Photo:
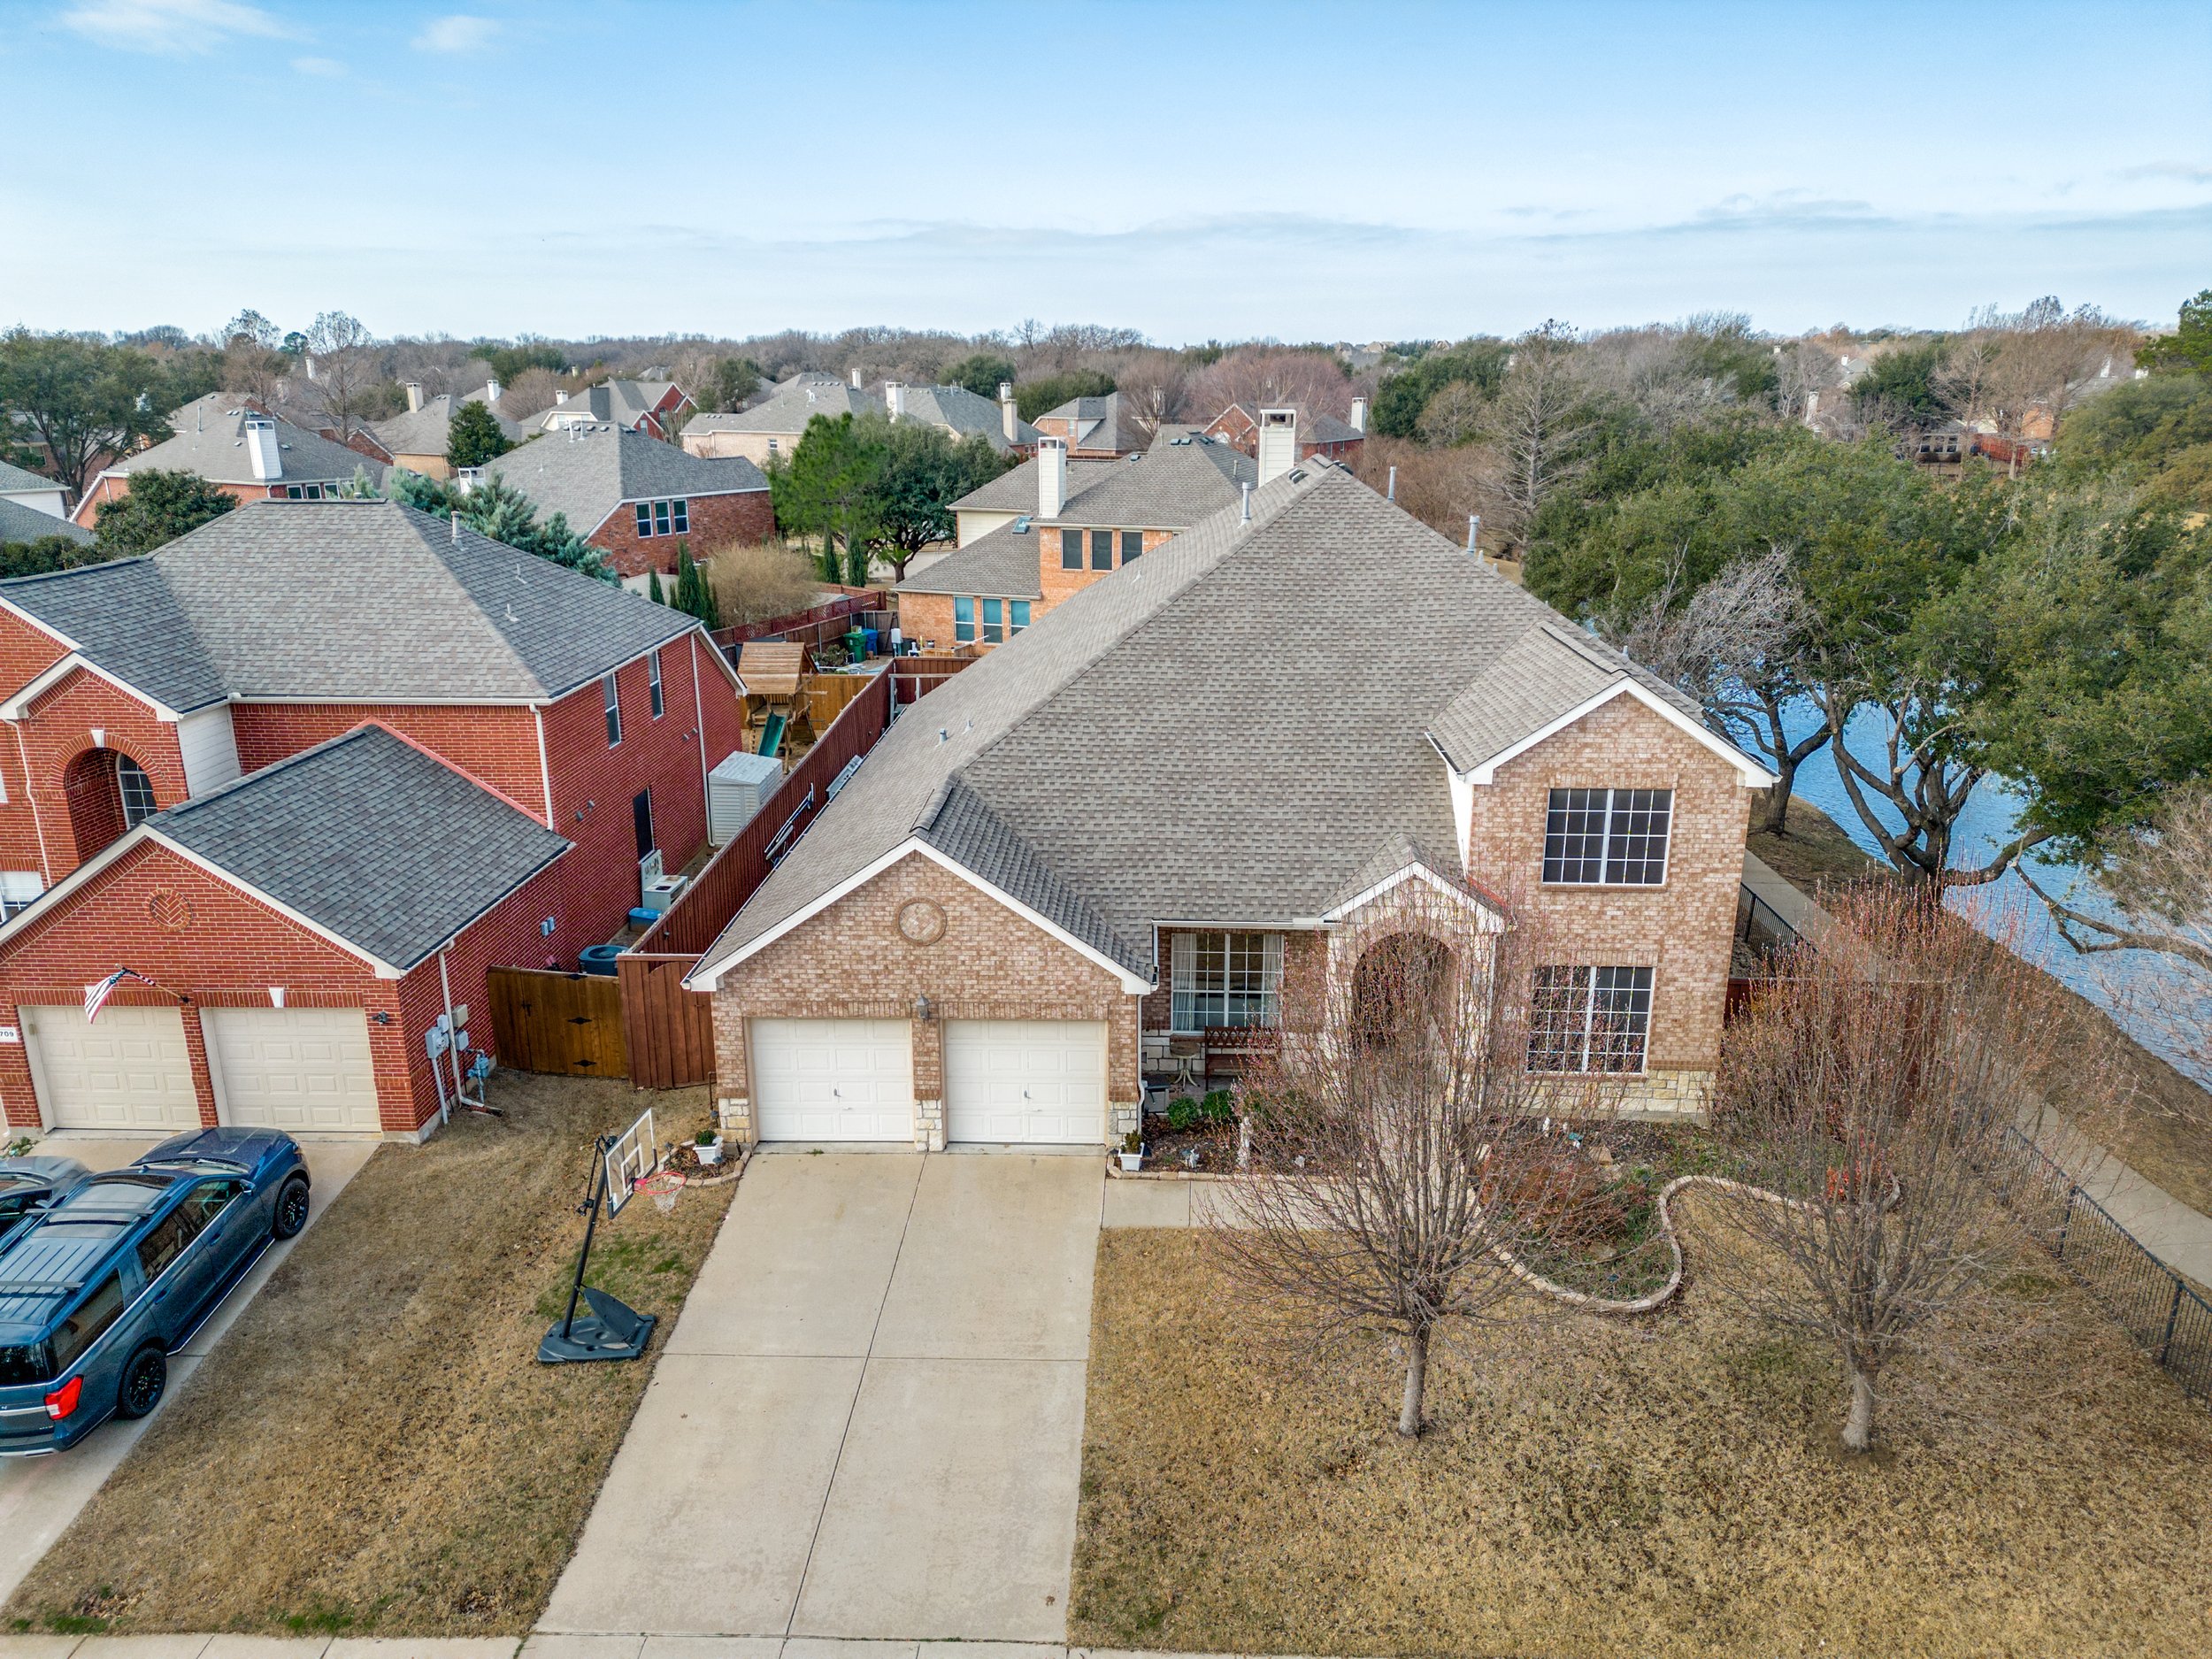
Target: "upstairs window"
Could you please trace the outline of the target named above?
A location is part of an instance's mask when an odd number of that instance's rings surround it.
[[[657,720],[664,715],[664,697],[662,669],[661,652],[656,650],[649,655],[649,689],[651,718]]]
[[[1644,1070],[1652,995],[1653,971],[1650,967],[1554,965],[1535,970],[1527,1069],[1540,1073],[1636,1073]]]
[[[1002,642],[1004,636],[1002,616],[1003,607],[1002,600],[997,598],[985,598],[980,601],[982,618],[982,638],[985,642]]]
[[[641,538],[650,538],[654,535],[652,503],[640,501],[634,506],[636,535]]]
[[[618,746],[622,737],[622,729],[617,674],[610,673],[602,678],[607,737],[609,748]]]
[[[684,498],[652,502],[638,502],[634,504],[636,534],[641,539],[688,534],[688,503]]]
[[[1124,565],[1139,558],[1143,551],[1143,534],[1141,531],[1125,530],[1119,533],[1120,549],[1120,562]]]
[[[1665,878],[1671,808],[1671,789],[1555,788],[1550,790],[1541,879],[1548,885],[1661,885]]]
[[[118,755],[116,773],[124,826],[127,832],[158,810],[150,780],[142,767],[127,756]]]
[[[1093,530],[1090,538],[1091,568],[1095,571],[1108,571],[1113,569],[1113,557],[1115,532],[1109,530]]]
[[[44,890],[42,875],[37,871],[0,872],[0,920],[10,918],[35,901]]]
[[[1025,600],[1017,600],[1009,602],[1010,618],[1010,633],[1017,634],[1029,627],[1031,619],[1031,603]]]
[[[1081,570],[1084,565],[1084,532],[1079,529],[1064,529],[1059,534],[1062,568],[1065,570]]]
[[[671,503],[664,501],[654,503],[656,534],[665,536],[672,533],[671,512]]]
[[[972,597],[960,596],[953,600],[955,639],[956,642],[973,642],[977,638],[976,628],[975,601]]]
[[[688,522],[687,499],[676,499],[670,503],[673,532],[680,534],[687,534],[689,526]]]
[[[1222,1026],[1271,1026],[1276,1024],[1282,969],[1282,935],[1272,933],[1210,932],[1175,933],[1171,947],[1173,1030],[1190,1033]]]

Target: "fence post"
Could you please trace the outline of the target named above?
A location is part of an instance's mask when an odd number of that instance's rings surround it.
[[[2079,1191],[2078,1187],[2070,1182],[2056,1240],[2055,1254],[2057,1260],[2063,1263],[2074,1201]]]
[[[2178,1313],[2182,1303],[2183,1284],[2177,1275],[2174,1279],[2173,1293],[2169,1316],[2158,1350],[2157,1362],[2162,1367],[2166,1365],[2172,1340],[2177,1328]]]

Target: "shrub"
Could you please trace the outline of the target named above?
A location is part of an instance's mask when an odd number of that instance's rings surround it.
[[[723,626],[739,626],[807,609],[814,601],[820,581],[808,557],[779,539],[749,545],[727,545],[715,550],[703,570],[710,588],[717,612]]]

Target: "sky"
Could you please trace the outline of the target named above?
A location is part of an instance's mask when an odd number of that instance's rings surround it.
[[[332,5],[239,0],[0,0],[0,96],[10,136],[0,179],[0,327],[207,330],[250,305],[289,328],[342,309],[380,334],[741,334],[881,324],[981,333],[1033,320],[1133,326],[1161,343],[1252,338],[1369,341],[1514,333],[1555,318],[1585,328],[1742,311],[1762,329],[1955,326],[1985,303],[2014,311],[2041,294],[2157,323],[2212,280],[2212,4],[2012,4],[1993,12],[1880,4],[1219,3],[649,3],[477,0],[465,14],[392,0]]]

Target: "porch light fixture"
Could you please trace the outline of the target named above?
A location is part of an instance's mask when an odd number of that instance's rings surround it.
[[[918,1022],[926,1023],[934,1018],[934,1008],[926,994],[918,994],[916,999],[913,1009],[913,1018]]]
[[[373,1022],[380,1026],[388,1026],[391,1022],[391,1016],[388,1011],[380,1010],[369,1016]]]

